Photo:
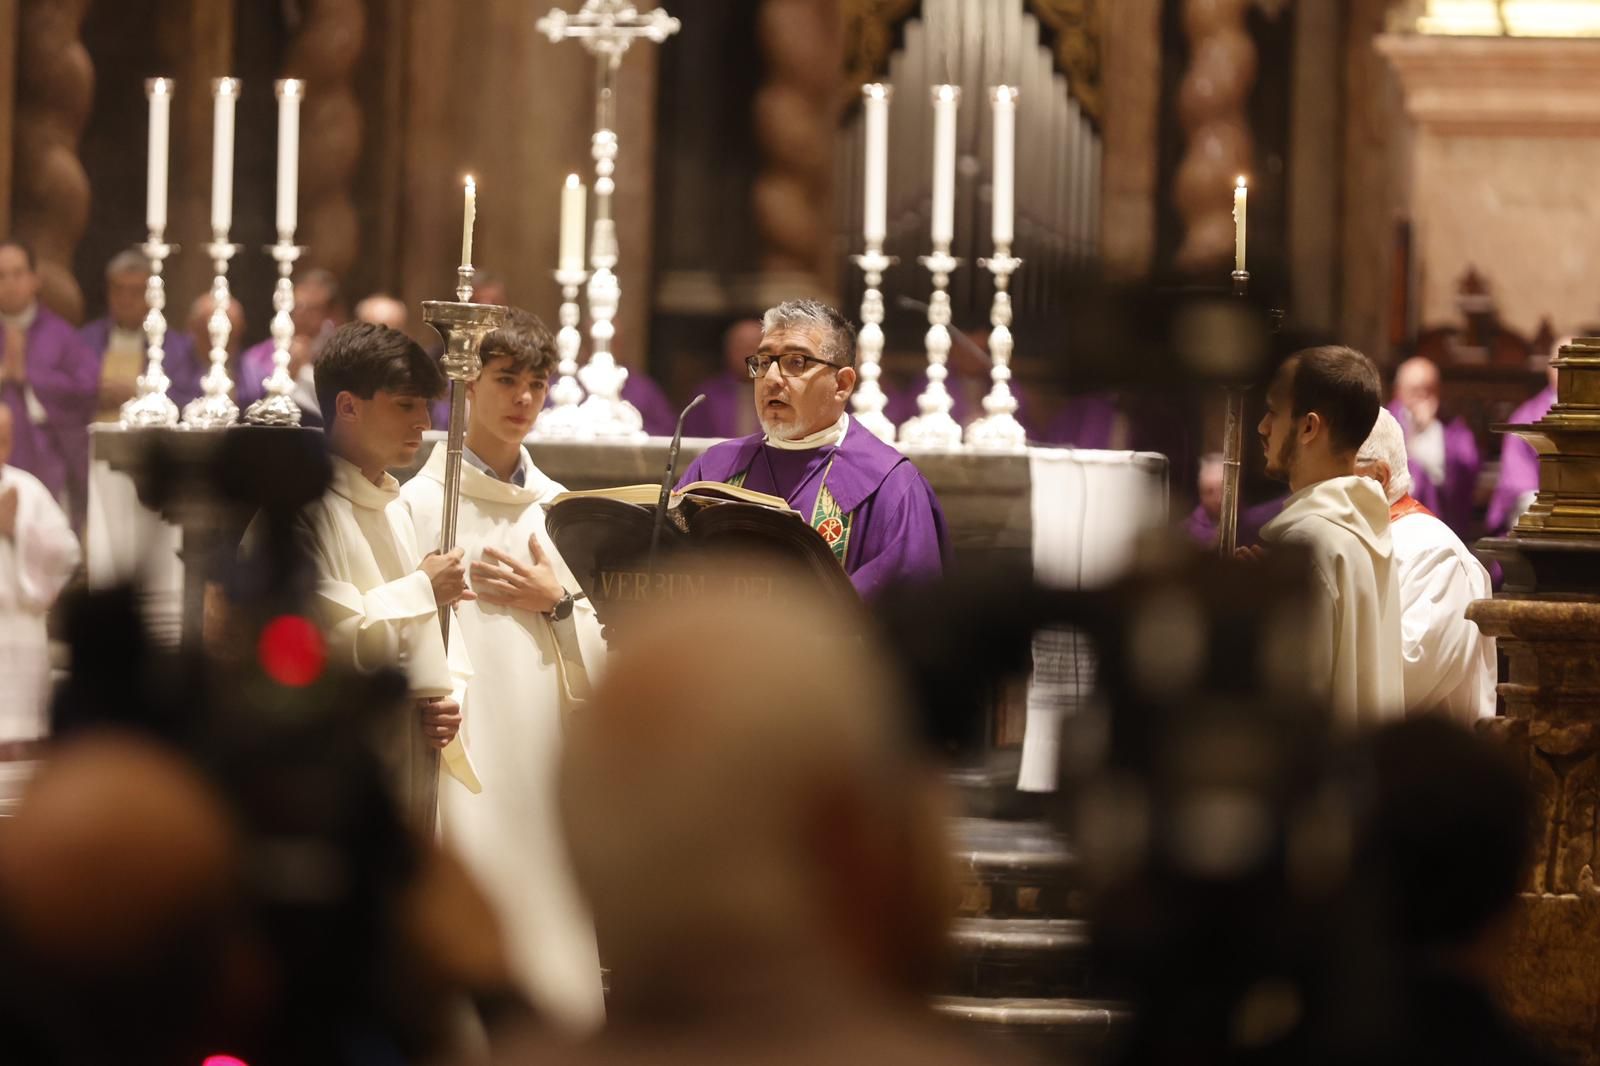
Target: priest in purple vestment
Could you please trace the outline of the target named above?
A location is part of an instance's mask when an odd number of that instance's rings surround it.
[[[1474,493],[1481,464],[1474,434],[1462,418],[1446,422],[1439,417],[1440,395],[1440,372],[1434,362],[1418,355],[1405,361],[1396,369],[1393,398],[1388,408],[1404,429],[1413,485],[1412,496],[1462,537],[1468,536],[1472,519]]]
[[[724,366],[722,370],[698,383],[692,392],[706,396],[706,401],[690,412],[685,421],[685,436],[728,439],[748,435],[759,428],[752,400],[753,383],[745,361],[756,352],[762,337],[761,321],[754,319],[743,319],[730,326],[723,336]]]
[[[1224,465],[1222,454],[1213,452],[1200,459],[1198,487],[1199,501],[1184,523],[1184,531],[1198,546],[1216,548],[1219,529]],[[1283,510],[1284,499],[1280,497],[1248,507],[1240,506],[1235,542],[1238,547],[1260,543],[1260,529]]]
[[[128,249],[113,257],[106,268],[107,314],[85,325],[78,333],[83,341],[99,358],[99,393],[95,421],[118,422],[122,404],[136,395],[138,377],[144,374],[148,358],[148,339],[142,326],[147,313],[146,288],[150,274],[148,261],[138,250]],[[170,382],[168,395],[180,409],[199,395],[202,372],[191,337],[171,318],[163,342],[163,370]]]
[[[15,240],[0,241],[0,322],[4,329],[3,353],[0,357],[0,398],[12,411],[14,431],[11,465],[35,475],[58,500],[64,499],[76,529],[82,529],[87,505],[88,427],[98,394],[99,359],[68,323],[38,302],[39,281],[31,248]]]
[[[292,314],[295,330],[290,346],[289,373],[296,383],[294,398],[306,414],[317,416],[309,424],[321,424],[312,378],[312,369],[323,345],[331,334],[348,319],[336,276],[327,270],[316,269],[307,272],[294,286],[295,304]],[[240,353],[235,380],[235,399],[241,414],[265,395],[263,383],[273,371],[274,342],[271,336]]]
[[[1512,434],[1504,434],[1503,439],[1499,477],[1488,506],[1486,528],[1490,535],[1505,534],[1531,503],[1540,486],[1537,453],[1525,440]],[[1508,424],[1530,424],[1544,417],[1556,402],[1557,369],[1551,365],[1546,387],[1516,408],[1507,420]],[[1569,336],[1552,347],[1555,352],[1573,340]]]
[[[856,380],[855,330],[836,310],[812,299],[785,302],[765,313],[761,345],[746,365],[754,381],[754,404],[764,431],[714,445],[694,462],[680,482],[709,481],[730,483],[783,498],[830,543],[860,595],[869,600],[894,583],[940,576],[951,552],[944,517],[930,484],[904,455],[853,424],[845,411]]]

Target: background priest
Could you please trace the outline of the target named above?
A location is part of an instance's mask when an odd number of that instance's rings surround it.
[[[1398,572],[1402,612],[1405,699],[1407,711],[1442,711],[1465,726],[1495,713],[1497,664],[1495,642],[1465,616],[1472,601],[1492,596],[1490,573],[1448,526],[1410,495],[1411,481],[1402,426],[1384,409],[1357,457],[1357,470],[1384,487],[1390,506],[1390,530]]]
[[[1265,544],[1294,544],[1310,551],[1319,635],[1307,658],[1313,689],[1326,692],[1336,718],[1346,726],[1365,726],[1403,712],[1404,700],[1398,577],[1389,531],[1388,502],[1373,481],[1355,475],[1355,456],[1375,423],[1380,405],[1379,377],[1368,357],[1344,346],[1305,349],[1291,356],[1277,373],[1267,393],[1267,410],[1258,427],[1269,476],[1288,481],[1291,492],[1280,515],[1261,529]]]
[[[601,976],[593,924],[573,882],[555,804],[554,780],[566,716],[572,702],[587,697],[587,663],[598,664],[605,652],[594,610],[586,600],[575,604],[570,591],[579,587],[546,533],[544,506],[565,489],[536,468],[522,444],[544,405],[557,354],[548,330],[532,314],[512,308],[508,324],[485,337],[481,352],[483,371],[470,388],[457,537],[468,556],[476,600],[459,605],[456,624],[475,668],[467,692],[472,717],[462,727],[484,790],[475,796],[457,782],[441,782],[440,815],[444,839],[468,865],[497,908],[509,959],[523,990],[549,1019],[581,1031],[597,1027],[604,1019]],[[438,444],[421,472],[400,491],[423,546],[438,546],[442,526],[446,448]]]
[[[96,421],[114,423],[120,420],[121,405],[136,395],[138,378],[144,374],[148,358],[148,340],[143,327],[147,312],[146,289],[150,274],[148,259],[136,249],[126,249],[112,258],[106,267],[107,314],[84,325],[78,335],[100,360],[99,387]],[[196,360],[193,339],[181,329],[169,328],[163,340],[163,370],[171,383],[167,394],[180,409],[200,394],[202,370]]]
[[[787,301],[765,312],[761,344],[747,362],[756,414],[764,431],[715,445],[699,456],[681,482],[712,481],[733,484],[783,498],[825,538],[861,595],[868,600],[894,582],[939,577],[949,557],[949,545],[943,513],[927,480],[903,454],[852,423],[844,410],[857,379],[854,328],[833,308],[813,300]]]

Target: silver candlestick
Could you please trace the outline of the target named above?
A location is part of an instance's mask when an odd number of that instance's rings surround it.
[[[949,329],[951,310],[948,292],[949,276],[960,266],[960,260],[949,254],[949,241],[936,245],[933,255],[919,258],[919,263],[931,272],[934,285],[928,312],[930,326],[924,338],[928,360],[927,384],[917,401],[920,413],[901,426],[899,440],[902,445],[924,448],[959,448],[962,440],[961,426],[949,415],[953,402],[945,383],[948,373],[947,363],[952,341]]]
[[[215,231],[213,242],[207,246],[207,253],[213,260],[215,272],[211,293],[214,306],[208,322],[208,333],[211,344],[209,369],[201,381],[203,393],[184,408],[183,423],[190,428],[205,429],[227,427],[237,422],[239,411],[230,395],[233,385],[227,370],[228,348],[232,325],[229,310],[232,300],[227,277],[229,261],[242,247],[228,242],[226,230]]]
[[[148,363],[145,373],[138,378],[136,395],[121,406],[120,423],[127,428],[173,427],[178,424],[180,412],[168,393],[170,381],[164,370],[164,348],[167,325],[164,310],[166,301],[163,274],[164,260],[179,249],[164,242],[162,230],[151,230],[147,242],[140,248],[150,262],[150,273],[146,287],[147,312],[143,324],[147,342]]]
[[[681,23],[660,8],[641,14],[629,0],[586,0],[576,15],[554,8],[536,25],[554,44],[573,38],[595,57],[598,69],[597,128],[591,145],[596,167],[596,216],[594,221],[588,294],[591,319],[591,357],[578,376],[589,396],[578,408],[582,434],[599,438],[626,438],[642,436],[642,418],[633,406],[620,398],[629,371],[617,364],[610,348],[615,334],[614,322],[620,300],[620,285],[614,272],[618,257],[612,199],[618,144],[615,120],[615,80],[622,58],[637,39],[659,44],[678,31]]]
[[[852,397],[853,419],[884,442],[894,444],[896,427],[884,414],[887,398],[880,385],[881,358],[885,343],[882,327],[885,310],[881,287],[883,274],[896,260],[883,254],[880,240],[868,243],[864,254],[854,257],[854,261],[864,274],[866,286],[861,307],[862,326],[858,339],[858,365],[859,383]]]
[[[563,299],[559,313],[560,329],[555,340],[560,360],[557,370],[558,377],[550,392],[552,407],[537,418],[533,430],[533,436],[544,438],[578,438],[586,435],[580,410],[584,397],[584,391],[577,378],[579,371],[578,357],[581,346],[579,296],[581,287],[589,277],[588,271],[579,269],[571,271],[557,270],[553,276],[562,289]]]
[[[1009,246],[997,246],[994,256],[979,263],[994,275],[995,293],[991,313],[990,349],[992,360],[991,376],[992,386],[982,403],[986,414],[968,426],[966,441],[969,445],[986,450],[1022,451],[1026,446],[1026,432],[1014,415],[1019,405],[1009,385],[1012,375],[1010,364],[1014,343],[1010,327],[1013,319],[1011,297],[1008,290],[1010,276],[1021,266],[1022,261],[1011,256]]]
[[[294,244],[292,233],[280,233],[280,241],[266,249],[278,264],[279,277],[275,287],[273,300],[274,314],[269,328],[274,344],[272,373],[261,383],[265,394],[245,412],[244,420],[249,424],[294,427],[301,424],[301,408],[293,397],[295,382],[289,371],[295,327],[292,316],[294,301],[293,268],[306,248]]]

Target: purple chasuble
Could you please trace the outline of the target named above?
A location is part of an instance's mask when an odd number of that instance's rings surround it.
[[[1445,461],[1443,478],[1435,484],[1422,465],[1413,458],[1407,463],[1413,482],[1411,495],[1443,521],[1459,536],[1466,537],[1470,530],[1474,493],[1481,464],[1475,438],[1469,426],[1461,418],[1443,424]],[[1397,400],[1389,405],[1389,409],[1405,431],[1407,446],[1409,452],[1413,434],[1409,414]]]
[[[1281,512],[1285,498],[1279,498],[1241,509],[1236,534],[1236,546],[1246,546],[1260,543],[1260,529]],[[1217,542],[1218,528],[1217,520],[1207,513],[1202,506],[1197,505],[1184,522],[1185,533],[1198,545],[1208,548],[1214,548]]]
[[[621,391],[620,398],[633,405],[642,416],[644,432],[652,436],[671,436],[675,431],[678,414],[657,383],[641,370],[630,367],[628,376]]]
[[[1503,438],[1499,479],[1488,506],[1486,524],[1489,534],[1505,533],[1518,500],[1526,494],[1536,492],[1539,487],[1538,454],[1525,440],[1507,433]],[[1530,424],[1544,417],[1557,401],[1555,387],[1548,386],[1515,409],[1507,421],[1511,424]]]
[[[180,409],[201,394],[200,380],[204,371],[195,356],[193,339],[186,332],[170,330],[166,333],[163,343],[164,354],[163,369],[171,384],[167,394]],[[79,336],[102,361],[109,342],[112,324],[109,316],[92,321],[80,330]]]
[[[842,443],[803,451],[788,451],[765,446],[763,435],[756,434],[714,445],[698,458],[680,480],[680,486],[696,481],[727,482],[743,472],[745,488],[784,498],[809,523],[824,479],[841,510],[852,517],[844,567],[861,597],[869,601],[897,582],[938,578],[949,561],[950,550],[944,515],[929,483],[903,454],[851,423]]]
[[[24,389],[12,382],[0,387],[0,396],[12,412],[14,441],[10,464],[36,476],[57,499],[67,493],[75,528],[82,529],[87,507],[88,424],[94,417],[99,385],[99,354],[88,347],[66,321],[40,304],[26,340],[26,382],[44,416],[41,421],[30,413]]]
[[[685,421],[685,436],[728,439],[747,435],[759,429],[759,421],[755,409],[753,394],[754,381],[745,374],[735,375],[725,371],[703,380],[696,387],[693,393],[706,395],[706,401],[689,413]]]

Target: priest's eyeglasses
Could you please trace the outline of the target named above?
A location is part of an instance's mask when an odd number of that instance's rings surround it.
[[[813,363],[838,369],[836,365],[826,360],[795,352],[791,352],[775,357],[758,354],[747,357],[745,361],[750,377],[758,380],[764,377],[772,363],[776,362],[782,375],[786,377],[799,377],[806,372],[808,364]]]

